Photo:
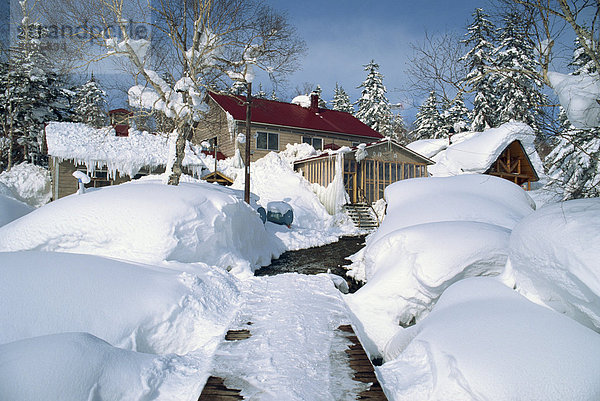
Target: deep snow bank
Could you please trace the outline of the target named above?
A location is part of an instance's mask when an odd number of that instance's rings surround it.
[[[0,252],[0,291],[2,298],[0,305],[0,344],[31,337],[64,332],[88,332],[120,348],[149,353],[185,353],[209,346],[223,334],[235,308],[239,292],[235,284],[227,273],[208,269],[195,275],[146,265],[133,264],[94,256],[47,252]]]
[[[525,216],[533,211],[533,203],[521,188],[505,180],[496,177],[477,175],[464,175],[444,178],[427,178],[406,180],[388,186],[385,193],[388,204],[386,216],[380,228],[367,239],[365,248],[352,256],[349,275],[366,282],[365,286],[347,298],[350,307],[364,327],[364,332],[372,344],[366,344],[371,353],[379,353],[400,324],[405,325],[421,319],[431,308],[446,288],[455,282],[471,276],[497,275],[503,272],[506,264],[510,229]]]
[[[128,351],[116,348],[98,338],[86,333],[64,333],[22,340],[0,346],[0,399],[17,401],[52,400],[95,400],[99,401],[120,400],[140,401],[159,400],[196,400],[206,379],[208,361],[174,355],[158,356]]]
[[[528,298],[569,316],[596,331],[600,331],[600,246],[600,198],[591,198],[564,202],[546,206],[525,218],[516,226],[510,237],[509,266],[506,277],[509,285],[516,283],[517,290]]]
[[[471,278],[457,283],[446,290],[430,315],[411,329],[399,329],[399,333],[388,346],[386,357],[388,361],[379,370],[382,384],[391,400],[507,400],[511,399],[534,400],[596,400],[600,398],[600,335],[566,317],[530,302],[509,288],[491,278]]]
[[[82,195],[74,195],[60,199],[36,210],[23,218],[0,228],[0,251],[37,250],[93,254],[147,263],[159,263],[165,260],[189,263],[198,262],[229,269],[236,274],[247,275],[260,266],[269,264],[273,255],[279,256],[283,248],[266,231],[257,213],[240,199],[234,191],[220,186],[206,183],[182,183],[176,187],[162,184],[159,177],[105,188]]]

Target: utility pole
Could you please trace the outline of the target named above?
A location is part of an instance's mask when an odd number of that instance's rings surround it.
[[[251,139],[251,114],[252,92],[252,83],[248,81],[247,86],[246,113],[246,131],[245,154],[245,180],[244,195],[244,199],[246,203],[250,204],[250,153],[251,147],[250,143]]]

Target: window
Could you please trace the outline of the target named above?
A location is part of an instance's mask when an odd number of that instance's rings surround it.
[[[202,150],[207,151],[215,150],[214,149],[217,144],[218,146],[217,137],[213,137],[205,140],[200,143],[204,145],[203,147],[202,145]],[[208,144],[209,145],[208,147],[204,146]]]
[[[278,134],[262,132],[258,132],[256,139],[256,148],[259,149],[277,151],[279,150],[279,145]]]
[[[302,138],[302,142],[305,143],[310,144],[314,149],[318,150],[322,150],[323,148],[323,142],[322,138],[317,138],[313,137],[303,136]]]

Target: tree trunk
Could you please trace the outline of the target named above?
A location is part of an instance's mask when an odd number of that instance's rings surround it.
[[[186,140],[189,136],[191,131],[191,126],[186,122],[180,125],[179,134],[176,141],[176,146],[175,159],[173,163],[172,171],[169,177],[168,181],[168,185],[178,185],[181,177],[183,160],[185,155],[185,150]]]

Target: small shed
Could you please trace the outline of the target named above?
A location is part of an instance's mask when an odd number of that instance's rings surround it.
[[[451,176],[461,174],[485,174],[494,175],[511,181],[527,190],[531,190],[531,184],[539,180],[538,171],[543,172],[543,167],[534,145],[535,134],[531,128],[524,123],[510,122],[482,132],[466,132],[453,135],[451,145],[447,139],[431,139],[421,140],[411,143],[408,147],[432,159],[435,163],[429,170],[430,174],[435,177]]]
[[[220,185],[226,186],[230,186],[233,184],[233,180],[222,173],[218,171],[215,171],[201,177],[201,179],[211,183],[217,182]]]
[[[428,165],[434,164],[431,160],[403,146],[394,140],[387,138],[367,145],[362,144],[343,153],[343,163],[344,185],[352,204],[359,203],[372,203],[383,197],[385,187],[399,180],[428,176]],[[334,154],[325,153],[318,156],[296,161],[293,168],[301,173],[309,181],[326,187],[334,180],[336,162]]]

